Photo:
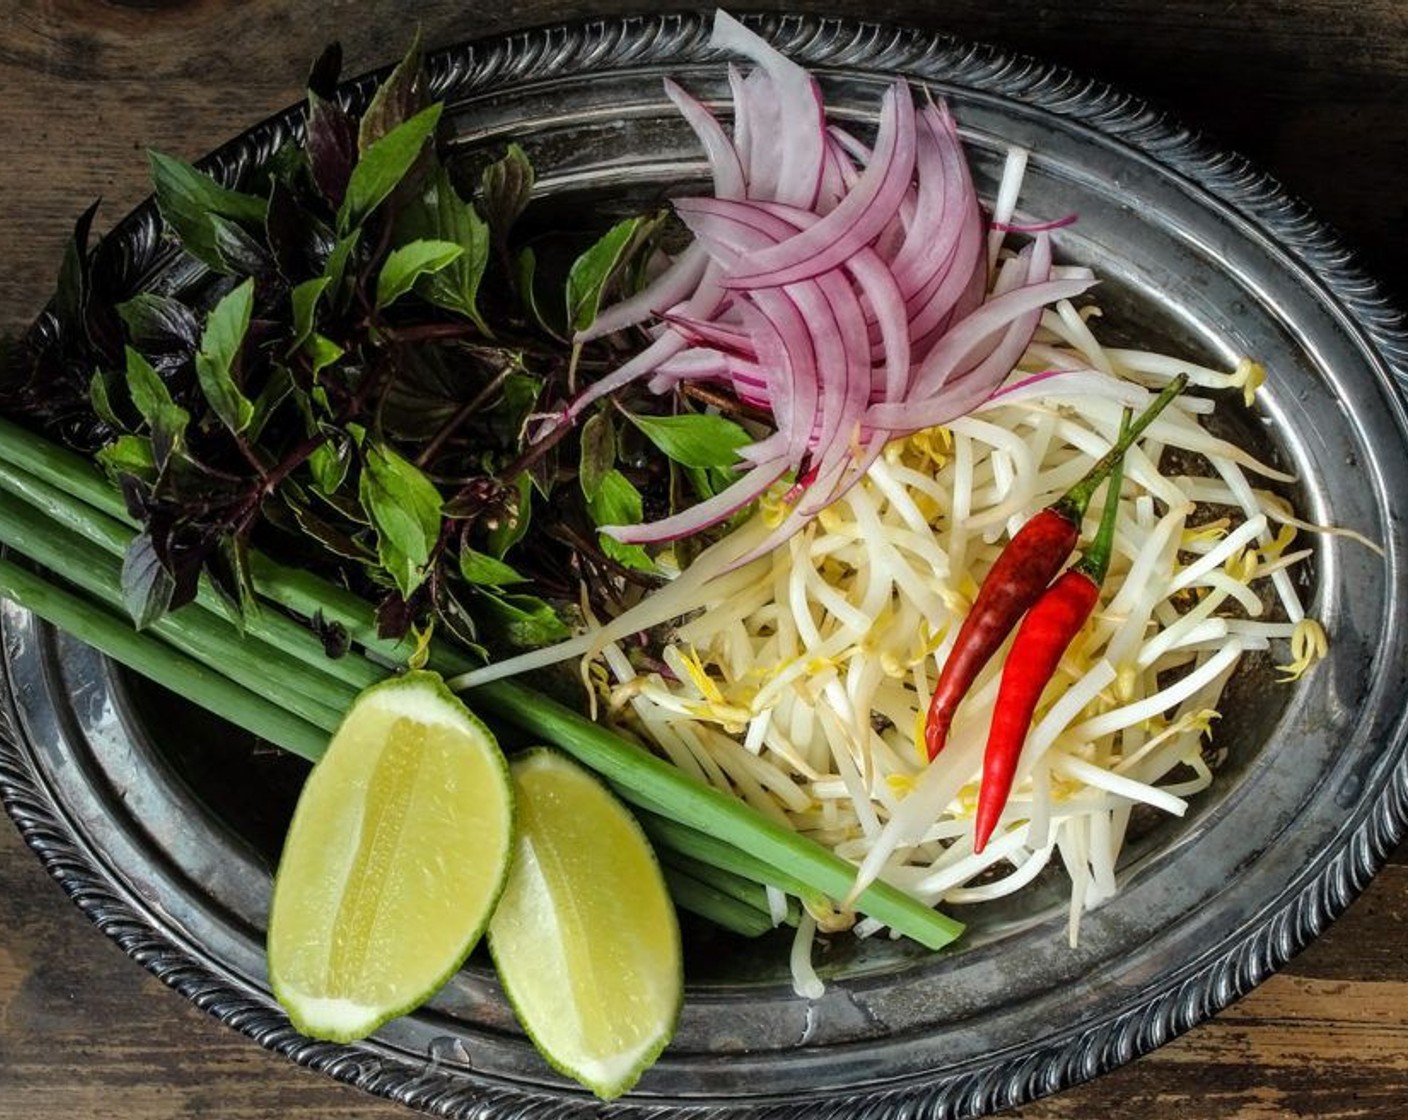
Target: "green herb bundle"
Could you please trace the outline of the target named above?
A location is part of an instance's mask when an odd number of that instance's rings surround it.
[[[554,416],[584,382],[619,363],[629,340],[571,341],[604,304],[636,290],[656,260],[667,227],[663,214],[630,217],[602,230],[563,229],[534,211],[534,169],[521,147],[447,163],[434,142],[443,106],[431,102],[419,50],[414,46],[357,118],[334,95],[341,55],[334,46],[311,69],[302,142],[286,145],[235,190],[170,155],[151,155],[156,201],[169,233],[201,268],[175,289],[130,291],[111,245],[88,246],[93,209],[78,222],[51,311],[59,329],[4,348],[0,409],[98,459],[141,528],[126,554],[121,581],[126,608],[141,627],[194,599],[202,573],[237,618],[252,604],[251,549],[257,547],[322,574],[376,603],[379,631],[393,639],[436,627],[467,648],[538,645],[564,637],[581,588],[607,612],[657,581],[654,557],[596,532],[599,525],[635,522],[701,499],[729,482],[735,449],[751,438],[741,426],[678,397],[615,398],[583,425],[531,442],[535,419]],[[333,653],[347,643],[332,625],[324,635]]]

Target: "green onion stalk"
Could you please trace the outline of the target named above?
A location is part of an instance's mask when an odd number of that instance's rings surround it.
[[[88,461],[0,418],[0,543],[44,569],[44,575],[0,557],[0,593],[122,663],[275,745],[315,761],[357,693],[406,661],[410,646],[378,636],[373,607],[344,588],[256,553],[250,554],[251,579],[262,606],[233,622],[220,595],[204,580],[194,602],[138,632],[124,614],[121,558],[137,531],[116,488]],[[761,885],[774,886],[810,905],[848,895],[856,869],[826,849],[732,797],[703,783],[590,719],[512,679],[476,686],[468,696],[474,707],[555,746],[598,773],[638,810],[655,844],[670,853],[670,876],[679,890],[676,902],[739,932],[761,932],[769,910]],[[960,934],[962,925],[888,884],[874,883],[856,899],[856,908],[931,949],[942,948]],[[318,636],[290,615],[343,625],[360,654],[330,658]],[[436,641],[429,649],[428,666],[449,678],[476,667],[465,653]]]

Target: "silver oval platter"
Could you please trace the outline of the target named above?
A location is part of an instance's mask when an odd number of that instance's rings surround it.
[[[782,942],[747,946],[697,938],[687,953],[689,991],[676,1042],[611,1116],[811,1117],[970,1116],[1028,1101],[1131,1060],[1228,1005],[1315,937],[1362,888],[1403,833],[1408,810],[1404,703],[1408,677],[1403,525],[1394,507],[1408,484],[1408,344],[1400,320],[1329,232],[1271,181],[1132,99],[1054,68],[942,37],[867,24],[791,18],[754,24],[790,55],[817,72],[836,117],[867,128],[886,80],[902,74],[953,105],[983,194],[989,196],[1009,144],[1031,149],[1023,208],[1033,218],[1080,215],[1055,237],[1062,258],[1095,267],[1112,328],[1224,365],[1252,353],[1272,372],[1245,437],[1299,478],[1293,497],[1309,519],[1353,529],[1382,546],[1382,555],[1346,538],[1318,537],[1308,593],[1332,637],[1331,655],[1294,687],[1274,686],[1264,665],[1239,674],[1218,739],[1226,760],[1187,818],[1154,825],[1126,854],[1119,896],[1085,917],[1078,949],[1068,947],[1060,888],[1038,884],[1029,896],[965,913],[971,930],[958,949],[933,956],[898,942],[864,943],[825,959],[826,996],[810,1003],[792,994]],[[0,796],[36,853],[100,928],[183,995],[262,1044],[351,1084],[446,1117],[534,1117],[596,1112],[591,1097],[546,1070],[516,1025],[487,966],[473,960],[428,1007],[353,1047],[312,1042],[294,1032],[267,991],[262,932],[281,831],[302,771],[119,670],[89,649],[6,604],[0,670]],[[443,136],[452,159],[473,162],[517,139],[539,168],[539,196],[564,210],[648,204],[701,180],[704,158],[661,90],[666,73],[727,111],[727,78],[702,18],[665,16],[591,22],[470,44],[431,55],[434,96],[447,101]],[[170,251],[150,202],[115,229],[128,276],[170,291],[194,282],[191,267]],[[222,146],[203,165],[234,185],[302,127],[294,109]],[[347,104],[365,104],[373,81],[345,86]]]

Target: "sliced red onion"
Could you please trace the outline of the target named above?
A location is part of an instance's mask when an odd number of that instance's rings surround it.
[[[861,248],[843,264],[858,286],[867,323],[878,326],[877,346],[872,347],[872,356],[878,356],[883,363],[883,380],[878,382],[880,399],[897,399],[903,395],[908,384],[910,363],[910,344],[903,299],[891,269],[872,248]],[[762,237],[780,240],[797,230],[809,228],[820,220],[816,214],[775,203],[749,203],[752,214],[716,200],[703,200],[707,205],[695,208],[696,213],[707,211],[725,217],[732,215],[751,226]],[[772,223],[758,217],[758,213],[779,220]]]
[[[944,383],[953,375],[972,370],[978,363],[961,366],[962,361],[986,343],[983,358],[990,356],[1001,343],[993,337],[1000,332],[1005,337],[1014,319],[1060,299],[1079,294],[1091,285],[1085,281],[1047,281],[1016,289],[990,301],[957,325],[934,349],[926,359],[908,400],[873,404],[865,416],[867,425],[902,433],[946,423],[962,413],[948,409]],[[959,384],[961,399],[968,402],[963,411],[974,407],[994,391],[997,386],[988,379],[986,392],[979,392],[974,398],[973,378],[968,378],[969,384]],[[1000,382],[1010,370],[1010,364],[997,377]],[[1012,358],[1013,363],[1026,343]]]
[[[658,277],[638,292],[599,314],[592,324],[574,336],[574,342],[584,342],[635,325],[688,298],[701,282],[706,262],[705,254],[692,244]],[[666,94],[693,130],[704,148],[711,170],[715,196],[723,198],[743,198],[747,192],[745,173],[738,151],[710,109],[667,77],[663,82]]]
[[[800,463],[819,418],[822,380],[816,343],[797,304],[778,293],[779,299],[768,298],[742,305],[740,309],[749,323],[758,351],[760,365],[767,377],[767,394],[779,431],[785,434],[785,456],[792,465]]]
[[[915,153],[914,105],[908,89],[902,82],[888,88],[882,101],[879,130],[872,161],[843,200],[819,222],[782,244],[757,255],[733,273],[726,282],[733,288],[771,287],[806,279],[840,266],[850,254],[872,242],[889,223],[912,181]],[[779,194],[777,201],[790,202]]]
[[[561,415],[559,423],[572,423],[593,402],[652,372],[664,360],[683,350],[688,342],[679,332],[670,331],[663,334],[643,350],[611,373],[588,386],[567,407]]]
[[[979,308],[985,300],[987,274],[986,253],[980,226],[975,222],[971,227],[973,234],[970,239],[966,232],[958,247],[955,264],[926,302],[922,310],[911,319],[912,352],[916,361],[923,362],[953,324],[960,321]]]
[[[733,130],[732,141],[746,176],[751,164],[751,156],[753,129],[749,115],[746,110],[752,96],[748,91],[745,77],[735,64],[730,63],[727,71],[728,79],[733,105]]]
[[[755,62],[772,82],[772,103],[776,106],[777,128],[769,132],[754,132],[749,154],[750,194],[809,208],[814,206],[822,177],[825,118],[820,90],[812,75],[722,10],[716,10],[710,45],[736,53]],[[775,159],[776,187],[762,194],[753,180],[760,166]]]
[[[984,342],[991,339],[1016,317],[1061,299],[1072,298],[1089,289],[1093,282],[1085,280],[1049,280],[1005,292],[987,301],[949,330],[925,358],[912,379],[911,397],[922,399],[935,394],[943,385]]]
[[[834,271],[814,280],[749,292],[753,303],[777,328],[779,338],[799,330],[795,316],[802,315],[813,331],[817,360],[845,373],[836,375],[820,394],[821,408],[817,423],[800,439],[795,437],[786,448],[794,463],[803,447],[809,447],[819,480],[799,515],[809,517],[808,510],[825,504],[831,491],[843,492],[848,485],[846,465],[862,429],[861,420],[872,393],[873,378],[869,366],[870,343],[865,314],[855,290]],[[730,262],[730,255],[749,253],[819,219],[814,215],[776,204],[731,203],[726,200],[692,200],[686,218],[717,259]],[[846,267],[864,279],[872,297],[886,310],[886,329],[894,334],[894,357],[884,384],[901,389],[908,373],[907,342],[897,289],[882,262],[868,251],[853,258]],[[868,459],[879,453],[887,436],[882,433],[873,437]],[[817,306],[813,287],[824,297],[825,307]],[[775,445],[765,440],[764,445],[770,452]]]
[[[720,493],[679,513],[649,524],[602,526],[601,531],[624,543],[661,543],[692,535],[733,515],[755,501],[786,473],[790,465],[785,459],[777,459],[755,467]]]
[[[986,227],[955,122],[945,106],[930,104],[918,112],[904,82],[884,92],[873,151],[844,130],[826,127],[815,80],[725,13],[717,14],[713,42],[758,64],[747,77],[728,69],[734,101],[732,140],[709,109],[671,82],[665,87],[705,149],[714,177],[714,197],[676,200],[675,211],[696,236],[695,245],[635,300],[606,311],[598,322],[634,324],[655,317],[662,333],[644,352],[585,391],[568,409],[569,419],[598,398],[642,376],[659,392],[689,381],[727,384],[739,399],[771,411],[777,431],[740,450],[741,478],[722,494],[654,524],[611,528],[612,536],[635,543],[670,540],[718,523],[760,496],[790,470],[799,471],[792,509],[754,554],[778,544],[856,484],[892,437],[953,420],[1001,393],[1042,392],[1041,376],[1000,390],[1051,302],[1083,293],[1093,281],[1084,270],[1052,269],[1048,230],[1065,221],[1025,227],[1037,235],[1029,249],[990,271]],[[1024,152],[1009,158],[991,234],[999,237],[1011,220]],[[692,290],[681,278],[701,270]]]
[[[696,346],[683,351],[657,365],[647,384],[651,392],[662,395],[673,390],[682,382],[729,382],[731,371],[729,357],[720,351],[704,347]]]
[[[668,311],[661,317],[693,344],[705,345],[731,354],[750,357],[754,356],[753,344],[747,333],[734,325],[715,320],[704,319]]]
[[[827,144],[828,150],[836,160],[840,169],[845,190],[852,190],[860,177],[859,167],[867,166],[872,158],[871,149],[846,130],[831,126],[828,130]],[[872,247],[885,260],[890,260],[903,242],[913,218],[915,206],[915,191],[911,188],[903,198],[894,219],[875,239]],[[818,207],[817,214],[825,213]]]
[[[849,162],[833,141],[828,137],[824,147],[822,176],[814,209],[817,214],[822,215],[830,212],[844,197],[850,187],[849,174],[852,169]]]
[[[745,172],[737,151],[715,116],[708,108],[670,79],[666,77],[663,84],[667,95],[693,130],[703,146],[711,169],[715,196],[723,198],[741,198],[747,196]]]
[[[593,402],[652,372],[661,362],[677,353],[687,344],[678,332],[671,330],[662,334],[642,351],[613,372],[586,387],[564,410],[560,423],[572,423]],[[706,319],[715,314],[727,295],[712,274],[713,270],[706,268],[704,275],[695,291],[689,298],[672,309],[676,314],[691,318]]]
[[[988,226],[991,230],[1007,233],[1022,233],[1029,234],[1055,231],[1069,226],[1075,223],[1078,219],[1077,215],[1072,213],[1060,218],[1041,222],[1025,223],[990,221]]]
[[[944,106],[930,106],[921,111],[917,118],[916,165],[917,182],[916,211],[911,225],[920,233],[907,239],[891,263],[896,279],[907,301],[928,285],[932,277],[948,272],[968,224],[981,224],[981,212],[954,121]]]
[[[701,245],[691,244],[677,257],[665,271],[636,293],[600,312],[590,326],[574,334],[574,341],[580,343],[628,328],[660,314],[662,310],[688,300],[703,281],[710,260]]]

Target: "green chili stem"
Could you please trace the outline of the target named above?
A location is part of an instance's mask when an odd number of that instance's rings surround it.
[[[1079,525],[1095,493],[1118,464],[1122,463],[1127,451],[1162,412],[1188,385],[1188,376],[1181,373],[1174,377],[1132,423],[1123,429],[1115,444],[1051,507],[1057,510],[1074,524]]]
[[[1096,534],[1081,556],[1072,567],[1083,574],[1098,588],[1103,584],[1111,558],[1124,472],[1124,458],[1120,457],[1110,472],[1104,505]],[[1128,432],[1132,413],[1126,408],[1121,421],[1121,439]]]

